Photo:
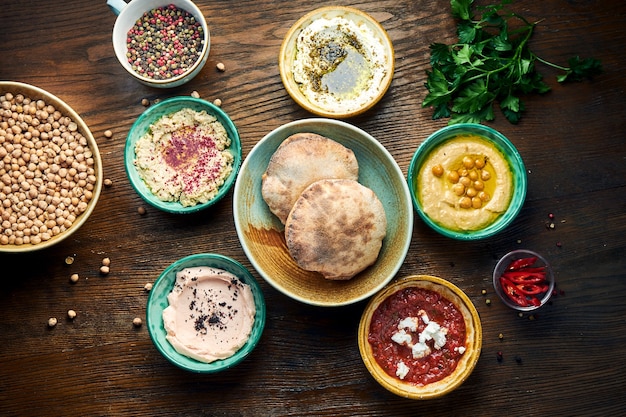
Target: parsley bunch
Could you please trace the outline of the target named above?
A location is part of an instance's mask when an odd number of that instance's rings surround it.
[[[480,7],[481,18],[473,18],[471,7],[473,0],[451,0],[452,15],[457,19],[458,43],[451,45],[436,43],[430,44],[432,71],[427,71],[426,87],[429,91],[423,102],[423,107],[434,107],[433,119],[450,117],[449,124],[462,123],[479,123],[495,119],[493,105],[497,101],[505,117],[513,124],[518,122],[524,109],[520,96],[532,93],[544,93],[551,90],[534,67],[537,61],[563,71],[557,78],[557,82],[578,81],[592,77],[602,72],[600,61],[592,58],[582,59],[576,56],[568,61],[569,67],[560,66],[542,59],[530,51],[528,44],[536,24],[529,22],[523,17],[505,8],[513,0],[502,0],[497,4]]]

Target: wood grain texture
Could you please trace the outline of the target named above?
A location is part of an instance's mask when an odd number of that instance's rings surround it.
[[[0,79],[31,83],[58,96],[72,106],[90,126],[103,157],[104,174],[114,185],[104,189],[93,215],[76,234],[56,247],[28,255],[0,254],[0,416],[418,416],[422,415],[471,416],[620,415],[626,407],[626,236],[626,122],[624,58],[626,3],[618,0],[527,0],[513,6],[531,20],[541,20],[531,46],[538,55],[560,64],[576,54],[601,58],[606,73],[589,82],[558,86],[551,69],[539,67],[553,91],[526,99],[527,111],[519,125],[510,125],[498,114],[493,126],[513,141],[528,168],[529,190],[522,212],[505,232],[480,242],[457,242],[435,234],[416,217],[411,249],[397,276],[429,273],[452,281],[466,292],[480,312],[484,333],[483,352],[474,373],[458,390],[441,399],[421,402],[399,398],[381,388],[369,375],[360,358],[356,338],[358,321],[366,303],[331,309],[303,305],[280,294],[255,273],[267,301],[267,325],[259,345],[241,365],[218,375],[194,375],[178,369],[162,358],[151,343],[146,327],[133,328],[133,317],[145,318],[145,283],[153,281],[172,261],[192,253],[216,252],[235,258],[252,270],[234,231],[231,194],[207,212],[180,217],[150,209],[142,217],[136,210],[144,204],[128,183],[123,165],[124,136],[143,109],[141,98],[155,100],[198,91],[204,99],[220,98],[241,133],[244,158],[264,135],[284,123],[312,116],[292,102],[280,80],[276,58],[283,36],[297,19],[315,7],[332,3],[312,1],[196,1],[208,20],[212,42],[208,64],[191,83],[171,90],[151,90],[130,78],[116,60],[110,40],[115,17],[103,1],[78,0],[64,4],[41,0],[8,0],[0,9]],[[447,1],[385,1],[333,2],[357,7],[373,15],[389,33],[396,51],[396,75],[384,99],[368,113],[348,121],[371,133],[391,152],[405,174],[414,151],[428,135],[447,123],[431,120],[431,110],[421,108],[430,42],[452,42],[455,28]],[[491,289],[491,272],[499,256],[521,246],[543,253],[554,265],[559,295],[531,320],[504,308]],[[103,257],[111,258],[111,273],[103,277],[98,271]],[[555,229],[546,228],[549,212],[555,214]],[[54,330],[46,327],[49,316],[60,319]],[[79,314],[72,322],[64,317],[70,308]],[[80,281],[72,285],[68,277],[78,272]],[[68,254],[76,259],[71,266],[63,262]],[[226,72],[216,70],[217,62],[225,63]],[[109,140],[103,133],[109,128],[114,134]]]

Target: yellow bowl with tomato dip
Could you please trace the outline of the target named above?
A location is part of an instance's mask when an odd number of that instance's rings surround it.
[[[458,388],[472,372],[480,355],[482,344],[482,327],[478,313],[471,301],[463,291],[453,284],[441,278],[427,275],[412,275],[404,278],[385,288],[368,303],[361,319],[358,331],[358,343],[361,356],[366,367],[375,380],[388,391],[405,398],[422,400],[440,397]]]

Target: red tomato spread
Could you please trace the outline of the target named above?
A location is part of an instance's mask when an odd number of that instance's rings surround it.
[[[375,360],[390,376],[419,385],[424,385],[438,381],[451,374],[455,369],[465,350],[466,331],[464,318],[456,306],[450,301],[434,291],[415,287],[407,287],[393,294],[381,303],[372,315],[368,338]]]

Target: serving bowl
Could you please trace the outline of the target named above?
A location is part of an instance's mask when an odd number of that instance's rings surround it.
[[[124,160],[127,175],[132,186],[142,199],[152,206],[169,213],[182,214],[197,212],[212,206],[223,198],[233,186],[241,164],[242,156],[240,137],[236,126],[227,114],[219,107],[207,101],[189,96],[179,96],[164,100],[146,109],[138,118],[130,128],[125,145]],[[213,116],[223,125],[230,140],[230,146],[227,148],[233,157],[232,171],[220,187],[216,196],[206,202],[190,206],[185,206],[177,201],[163,201],[155,195],[140,176],[135,165],[135,147],[139,139],[151,130],[151,126],[158,121],[161,117],[169,115],[186,108],[196,111],[204,111]]]
[[[499,260],[494,268],[493,275],[493,285],[496,293],[505,305],[517,311],[526,312],[534,311],[547,303],[552,296],[555,285],[555,277],[549,262],[541,255],[531,250],[519,249],[508,253]]]
[[[170,88],[179,86],[186,83],[195,77],[205,65],[209,55],[210,45],[210,37],[208,25],[201,10],[191,0],[133,0],[127,3],[123,0],[107,0],[107,4],[114,13],[118,16],[113,27],[112,40],[115,55],[122,66],[130,75],[143,84],[155,88]],[[197,60],[183,72],[165,79],[158,79],[141,74],[134,69],[127,56],[128,51],[127,40],[129,31],[144,14],[160,7],[166,7],[172,5],[191,14],[202,26],[202,48]]]
[[[372,376],[382,387],[399,396],[411,399],[422,400],[431,399],[443,396],[458,388],[471,374],[480,356],[482,344],[482,328],[479,316],[472,302],[462,290],[448,281],[438,277],[423,275],[412,275],[398,280],[381,291],[369,301],[362,315],[358,330],[358,345],[363,362]],[[445,324],[433,310],[440,303],[439,299],[452,304],[462,317],[457,319],[458,323],[463,322],[465,326],[465,338],[461,337],[461,332],[455,337],[455,332],[449,328],[446,337],[446,341],[440,349],[445,353],[445,357],[456,356],[456,367],[447,364],[443,367],[450,367],[450,372],[442,378],[424,382],[410,380],[413,369],[408,369],[408,373],[401,379],[395,372],[388,373],[378,361],[377,356],[391,368],[401,367],[387,354],[395,349],[402,350],[394,346],[376,355],[370,338],[375,344],[384,339],[374,335],[397,331],[405,313],[411,311],[410,315],[422,320],[423,314],[427,315],[431,322],[437,320],[441,326],[445,328]],[[427,291],[422,299],[410,297],[406,291]],[[405,304],[389,304],[399,294],[403,295]],[[411,334],[418,332],[425,333],[427,329],[410,331],[413,342],[417,344],[418,336]],[[456,349],[463,345],[464,351],[459,354],[450,347],[456,343]],[[430,352],[416,362],[431,360]],[[450,307],[446,306],[446,318],[450,318]],[[437,348],[427,343],[433,352],[437,352]],[[395,317],[389,316],[393,312],[397,313]]]
[[[329,307],[351,304],[369,297],[378,291],[393,278],[405,259],[411,240],[413,228],[413,212],[408,188],[400,168],[386,149],[373,137],[361,129],[339,120],[318,118],[295,121],[281,126],[269,133],[256,144],[245,159],[235,185],[233,197],[233,211],[236,230],[243,249],[253,266],[268,283],[287,296],[306,304]],[[261,194],[261,179],[274,152],[287,137],[302,132],[314,133],[330,138],[352,150],[359,164],[359,182],[374,191],[383,205],[387,216],[387,233],[376,262],[348,281],[327,280],[317,273],[301,269],[290,256],[285,243],[284,227],[278,218],[271,213]]]
[[[71,121],[67,127],[68,131],[77,130],[85,139],[91,155],[90,157],[84,154],[82,156],[93,159],[92,173],[88,170],[71,178],[70,170],[75,162],[75,157],[73,162],[68,159],[58,165],[67,171],[68,175],[65,179],[75,181],[78,177],[88,173],[95,176],[95,182],[83,188],[91,193],[91,197],[83,211],[69,224],[63,225],[63,230],[49,238],[38,243],[9,244],[0,244],[0,252],[28,252],[43,249],[57,244],[68,238],[83,226],[95,208],[101,192],[103,180],[102,169],[102,162],[97,144],[89,128],[77,112],[62,100],[54,95],[38,87],[23,83],[7,81],[0,81],[0,96],[10,93],[14,96],[21,95],[34,101],[41,100],[47,105],[51,105],[65,117],[69,117]],[[12,222],[9,228],[14,234],[18,231],[26,233],[24,229],[18,223],[3,217],[1,222]],[[62,182],[50,184],[49,190],[56,189],[59,193],[67,191]],[[11,177],[13,173],[12,164],[3,165],[1,177],[6,174]],[[35,208],[32,198],[28,198],[25,207]],[[4,198],[8,199],[8,194],[3,190]],[[38,219],[45,222],[46,219],[39,215]],[[52,207],[56,203],[52,202],[48,207]],[[3,210],[4,214],[8,215],[9,211]],[[38,116],[29,112],[29,116]],[[1,232],[8,230],[3,227]],[[58,152],[52,149],[53,154]],[[44,172],[47,176],[48,169]],[[30,226],[28,230],[34,230]],[[66,206],[70,205],[62,203]]]
[[[447,126],[433,133],[420,145],[413,156],[409,166],[407,178],[414,207],[421,219],[432,229],[445,236],[459,240],[473,240],[486,238],[502,231],[515,219],[524,204],[527,188],[526,170],[522,158],[513,144],[501,133],[487,126],[477,124],[465,123]],[[455,195],[456,191],[449,176],[458,167],[460,171],[466,161],[456,154],[457,150],[445,147],[451,145],[455,146],[471,137],[476,138],[480,145],[463,145],[462,151],[471,157],[469,175],[487,171],[488,179],[481,183],[486,192],[489,180],[493,188],[491,193],[486,193],[483,202],[479,202],[479,208],[462,208],[457,201],[468,196],[470,191],[480,194],[471,186],[466,188],[468,194],[456,199]],[[437,181],[427,182],[425,178],[434,178],[436,166],[444,172]],[[482,160],[485,169],[478,169],[471,160],[474,156]],[[432,153],[445,162],[437,165],[438,160],[428,160]],[[474,146],[480,146],[480,155],[472,154]],[[505,180],[507,171],[510,182],[507,186]],[[424,204],[427,198],[430,202],[428,210]],[[459,181],[458,173],[455,180]],[[472,197],[471,204],[475,203]]]
[[[248,270],[236,260],[222,255],[209,253],[201,253],[187,256],[174,262],[163,271],[154,283],[147,301],[146,314],[147,327],[152,341],[159,352],[171,363],[185,370],[198,373],[216,373],[233,367],[241,362],[251,353],[258,343],[264,330],[266,318],[266,308],[263,294],[261,288]],[[250,286],[253,294],[256,312],[252,329],[246,344],[230,357],[208,363],[201,362],[177,352],[166,338],[166,332],[163,319],[163,310],[169,306],[167,297],[173,289],[177,273],[183,269],[198,266],[212,267],[227,271],[238,277],[241,281]]]
[[[393,45],[384,28],[370,15],[356,8],[339,6],[326,6],[311,11],[298,20],[287,33],[281,45],[279,56],[279,70],[283,84],[294,101],[302,107],[315,115],[332,118],[347,118],[361,114],[373,107],[384,96],[392,81],[395,66]],[[317,34],[330,29],[338,31],[332,38],[331,44],[333,52],[330,57],[322,55],[318,52],[329,49],[326,41],[321,41]],[[331,70],[317,68],[320,61],[332,62],[330,66]],[[316,74],[313,85],[305,74]],[[341,49],[342,59],[336,59],[337,48]],[[343,44],[338,40],[346,36],[350,39]],[[314,56],[308,63],[302,59]],[[306,45],[308,38],[314,45]],[[306,51],[311,46],[311,53]],[[316,86],[318,77],[320,85]]]

